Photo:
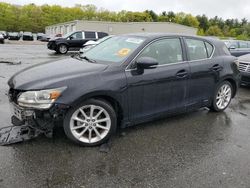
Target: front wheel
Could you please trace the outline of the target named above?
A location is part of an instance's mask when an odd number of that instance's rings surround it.
[[[213,101],[211,108],[212,110],[217,112],[222,111],[224,111],[229,105],[231,101],[233,92],[233,88],[230,82],[226,81],[223,81],[223,82],[219,84],[216,90]]]
[[[68,52],[68,48],[65,44],[61,44],[60,46],[59,44],[58,51],[60,54],[66,54]]]
[[[69,110],[65,117],[64,122],[64,130],[67,136],[74,142],[83,146],[94,146],[99,145],[107,141],[116,130],[116,114],[112,106],[108,103],[102,100],[90,99],[76,106]]]

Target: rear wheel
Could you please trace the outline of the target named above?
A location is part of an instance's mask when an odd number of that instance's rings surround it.
[[[60,44],[58,48],[58,52],[61,54],[66,54],[68,51],[68,47],[64,44]]]
[[[211,107],[212,110],[217,112],[222,111],[224,111],[229,105],[231,101],[233,93],[233,88],[230,82],[226,81],[223,81],[223,82],[219,84],[217,88],[214,96],[213,103]]]
[[[99,145],[107,141],[116,130],[116,114],[114,110],[110,104],[104,101],[100,100],[91,99],[78,105],[72,108],[66,115],[64,122],[64,130],[67,136],[73,141],[83,146],[94,146]]]

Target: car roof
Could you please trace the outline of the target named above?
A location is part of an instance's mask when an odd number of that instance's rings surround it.
[[[103,33],[107,33],[102,31],[86,30],[75,30],[77,31],[73,31],[70,33],[81,32],[94,32]]]
[[[194,35],[190,35],[177,33],[133,33],[129,34],[124,34],[119,36],[127,36],[142,37],[147,39],[151,39],[151,40],[164,37],[190,37],[198,39],[205,40],[212,43],[221,43],[222,41],[218,39],[210,37],[202,37]]]
[[[229,39],[227,40],[223,40],[221,41],[228,42],[250,42],[249,40],[237,40],[233,39]]]

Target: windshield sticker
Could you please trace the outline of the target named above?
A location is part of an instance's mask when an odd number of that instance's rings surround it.
[[[127,42],[136,44],[140,44],[144,41],[142,39],[134,38],[129,38],[125,41]]]
[[[123,57],[128,55],[131,50],[131,49],[126,48],[122,48],[122,49],[118,51],[118,56]]]

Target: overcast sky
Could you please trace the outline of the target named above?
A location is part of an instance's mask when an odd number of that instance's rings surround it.
[[[34,3],[38,5],[47,4],[58,4],[62,6],[67,6],[71,7],[77,4],[93,4],[100,8],[104,8],[110,10],[117,11],[122,10],[139,11],[143,11],[149,9],[159,13],[163,11],[169,11],[191,13],[194,15],[205,14],[209,17],[219,16],[225,19],[228,18],[236,18],[241,19],[245,17],[250,21],[250,0],[56,0],[0,0],[0,2],[6,2],[14,4],[24,5],[25,4]]]

